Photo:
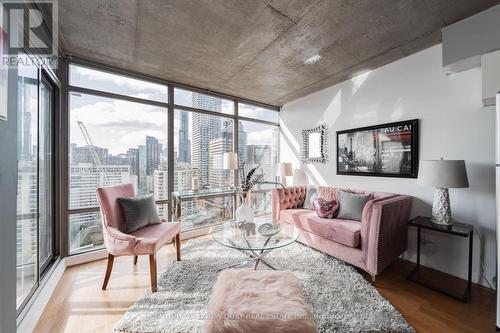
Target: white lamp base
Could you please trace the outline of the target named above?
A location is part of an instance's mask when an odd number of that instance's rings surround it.
[[[449,192],[447,188],[434,188],[434,197],[432,211],[432,216],[431,221],[437,224],[446,225],[452,225],[451,215],[451,211],[449,197]]]
[[[286,176],[282,176],[281,179],[281,184],[285,187],[287,187],[287,183]]]

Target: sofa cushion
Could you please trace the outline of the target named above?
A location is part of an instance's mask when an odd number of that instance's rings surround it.
[[[164,245],[170,241],[178,234],[180,233],[180,223],[176,222],[162,222],[162,223],[151,225],[131,233],[132,236],[136,237],[136,243],[134,249],[135,255],[153,254]]]
[[[315,212],[307,209],[288,209],[280,211],[280,220],[283,222],[294,224],[299,228],[317,235],[329,240],[351,247],[357,247],[360,245],[361,223],[352,220],[332,219],[321,218],[317,216]]]

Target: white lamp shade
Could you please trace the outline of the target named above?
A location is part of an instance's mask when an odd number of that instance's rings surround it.
[[[238,169],[238,158],[237,153],[231,152],[225,152],[223,155],[223,169],[230,170],[234,170]]]
[[[305,170],[301,169],[296,169],[294,170],[293,181],[293,185],[297,186],[308,185],[308,178],[306,173]]]
[[[277,172],[277,176],[282,176],[280,177],[287,176],[292,176],[293,174],[292,164],[290,163],[279,163],[278,166]]]
[[[421,185],[427,185],[436,188],[441,188],[445,189],[450,188],[464,188],[469,187],[468,179],[464,160],[421,160],[419,166],[418,178],[417,183]]]

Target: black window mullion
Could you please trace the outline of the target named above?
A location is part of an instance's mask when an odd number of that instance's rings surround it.
[[[37,280],[35,284],[38,289],[41,276],[40,261],[40,130],[41,96],[41,69],[38,69],[37,73],[38,77],[37,88],[37,142],[37,194],[36,205],[37,209],[36,220],[36,227],[37,231],[36,235],[37,247],[37,260],[36,264],[37,276]]]

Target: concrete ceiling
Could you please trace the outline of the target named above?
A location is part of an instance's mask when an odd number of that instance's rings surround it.
[[[65,0],[59,2],[60,13],[59,17],[61,45],[63,51],[75,56],[169,80],[278,106],[349,78],[362,71],[373,69],[438,43],[441,39],[441,28],[499,3],[491,0],[229,0]]]

